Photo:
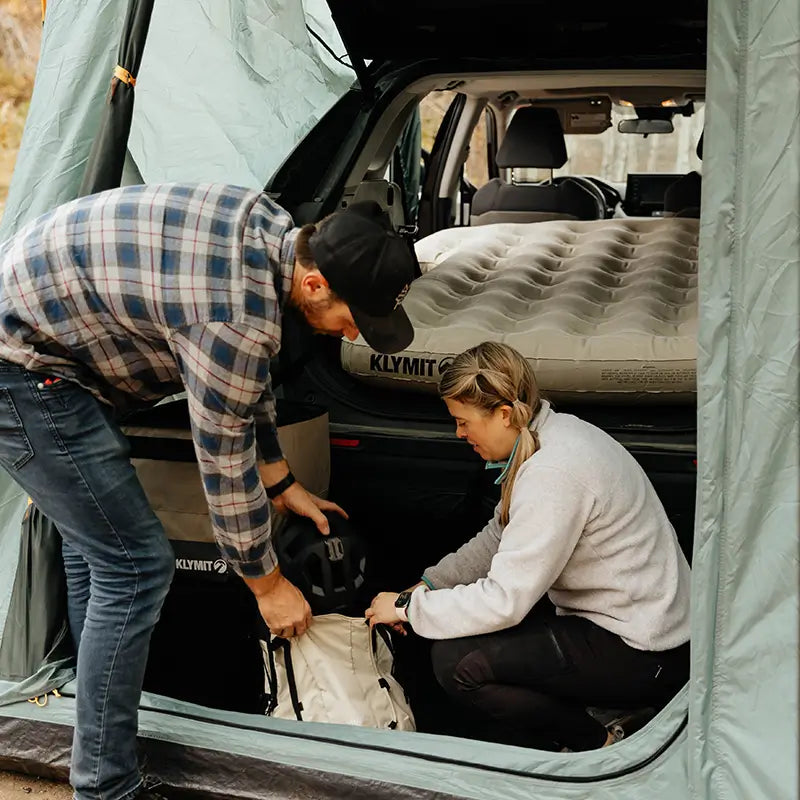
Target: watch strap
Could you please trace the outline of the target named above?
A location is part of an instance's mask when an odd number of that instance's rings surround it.
[[[402,621],[407,622],[408,620],[408,607],[410,604],[413,592],[408,590],[404,590],[398,594],[398,596],[395,601],[395,607],[397,615]]]

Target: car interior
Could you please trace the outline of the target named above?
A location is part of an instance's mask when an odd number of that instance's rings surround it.
[[[690,559],[695,497],[695,382],[698,237],[704,71],[675,69],[452,74],[426,76],[412,82],[372,116],[341,179],[336,208],[365,199],[376,200],[413,245],[421,268],[403,304],[417,332],[409,350],[391,356],[373,352],[362,339],[353,342],[312,335],[289,316],[272,380],[283,407],[322,409],[328,416],[331,435],[329,498],[343,506],[368,543],[368,582],[364,592],[402,589],[416,582],[424,569],[477,533],[491,516],[500,493],[479,457],[455,436],[454,426],[436,392],[439,376],[456,354],[488,338],[508,342],[529,358],[542,391],[560,411],[574,413],[606,430],[632,452],[650,477]],[[258,713],[264,690],[253,603],[234,575],[208,574],[205,592],[198,591],[196,574],[177,575],[154,638],[145,688],[211,706]],[[424,668],[427,643],[411,638],[399,643],[398,668],[410,694],[420,730],[459,735],[458,718]],[[313,150],[326,147],[323,125],[299,144],[293,161],[280,169],[272,181],[273,194],[291,210],[298,224],[315,219],[301,171]],[[175,686],[166,667],[178,648],[203,666]],[[230,671],[230,653],[251,666],[237,672],[235,697],[214,676]],[[216,618],[225,646],[208,646],[209,617]],[[346,97],[328,113],[328,121],[341,117],[352,100]]]
[[[360,475],[387,500],[415,490],[413,477],[400,489],[393,474],[372,468],[373,457],[393,460],[385,451],[404,442],[421,456],[430,446],[434,465],[446,463],[453,429],[435,393],[439,375],[454,355],[486,338],[498,338],[519,348],[531,361],[541,388],[555,403],[600,425],[664,469],[653,473],[656,484],[686,479],[687,492],[665,491],[666,502],[688,553],[693,512],[694,402],[699,183],[684,199],[675,196],[686,177],[701,168],[694,148],[702,132],[703,72],[637,73],[461,76],[419,81],[384,114],[363,146],[340,199],[342,205],[367,197],[379,200],[399,224],[417,227],[415,247],[421,268],[404,304],[416,328],[415,340],[406,352],[389,357],[371,352],[363,341],[319,341],[302,374],[284,382],[285,396],[322,403],[330,409],[333,437],[360,445],[334,448],[333,488],[358,508],[369,505],[358,488]],[[416,217],[403,208],[403,176],[393,169],[403,127],[422,101],[441,92],[451,97],[434,132],[419,184]],[[458,491],[436,474],[421,479],[423,497],[432,492],[445,517],[459,504]],[[476,188],[465,174],[465,165],[474,151],[477,130],[488,119],[483,186]],[[644,130],[674,121],[676,133],[620,133],[613,109],[621,109]],[[580,172],[553,174],[571,160]],[[665,205],[670,194],[681,209]],[[425,459],[415,468],[426,473]]]

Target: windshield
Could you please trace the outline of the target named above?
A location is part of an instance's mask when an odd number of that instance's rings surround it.
[[[565,134],[568,159],[564,166],[553,171],[554,176],[569,175],[592,175],[610,183],[624,184],[629,173],[675,173],[684,174],[692,170],[701,171],[701,162],[696,153],[696,146],[704,127],[704,105],[695,103],[695,112],[691,117],[673,116],[674,131],[669,134],[653,134],[646,136],[620,133],[616,128],[621,119],[635,117],[634,109],[617,105],[612,106],[612,126],[600,134]],[[514,170],[515,178],[522,181],[539,180],[549,178],[549,170]]]

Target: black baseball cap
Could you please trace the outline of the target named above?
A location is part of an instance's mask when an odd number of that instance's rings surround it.
[[[317,266],[332,290],[348,305],[361,334],[372,348],[383,353],[396,353],[408,347],[414,339],[414,330],[401,304],[419,270],[412,243],[395,230],[388,215],[376,201],[357,202],[332,214],[309,239],[309,246]]]

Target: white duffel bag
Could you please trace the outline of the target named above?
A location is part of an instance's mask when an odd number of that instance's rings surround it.
[[[269,698],[266,714],[276,718],[405,730],[416,730],[414,718],[403,689],[393,674],[394,657],[388,632],[377,627],[371,631],[363,617],[352,617],[339,614],[326,614],[314,617],[308,631],[300,637],[289,639],[274,637],[261,643],[264,656],[266,692]]]

